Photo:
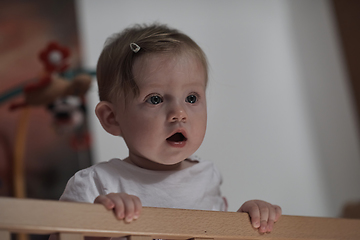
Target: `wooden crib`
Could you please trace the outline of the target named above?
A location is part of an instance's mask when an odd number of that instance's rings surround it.
[[[166,239],[270,239],[308,239],[317,240],[343,239],[360,240],[360,220],[354,219],[345,219],[290,216],[284,216],[276,223],[272,233],[262,235],[256,230],[251,227],[248,215],[244,213],[224,212],[155,208],[144,208],[141,217],[137,220],[129,224],[115,219],[112,212],[105,209],[102,205],[82,203],[74,203],[43,200],[23,199],[0,197],[0,240],[10,240],[10,233],[48,234],[57,232],[61,240],[79,240],[86,236],[100,236],[104,237],[127,236],[133,240],[141,240],[157,238]]]

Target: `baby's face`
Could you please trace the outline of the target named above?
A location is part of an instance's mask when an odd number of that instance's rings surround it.
[[[133,72],[135,79],[140,91],[138,96],[131,95],[125,102],[123,99],[115,104],[115,112],[116,118],[120,126],[122,135],[129,149],[129,156],[130,160],[138,165],[146,167],[153,165],[153,168],[160,165],[173,165],[179,163],[188,157],[196,151],[202,143],[206,130],[207,116],[206,97],[205,93],[206,89],[206,77],[204,68],[201,62],[195,57],[189,54],[182,53],[177,55],[171,54],[153,54],[145,56],[135,61],[133,68]]]

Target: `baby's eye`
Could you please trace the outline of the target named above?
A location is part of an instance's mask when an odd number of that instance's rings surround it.
[[[145,101],[147,102],[154,105],[161,104],[159,103],[163,102],[163,100],[160,96],[156,95],[154,95],[150,97]]]
[[[192,95],[187,96],[186,101],[187,102],[188,102],[192,104],[194,104],[197,100],[197,96],[192,94]]]

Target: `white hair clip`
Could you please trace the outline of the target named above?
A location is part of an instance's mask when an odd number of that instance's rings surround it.
[[[136,53],[140,50],[140,46],[139,46],[135,43],[130,43],[130,47],[133,52]]]

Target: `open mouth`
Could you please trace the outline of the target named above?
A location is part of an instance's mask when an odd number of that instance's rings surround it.
[[[187,140],[187,138],[181,133],[179,132],[174,134],[165,140],[167,140],[167,141],[176,143],[177,142],[183,142]]]

